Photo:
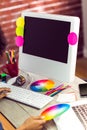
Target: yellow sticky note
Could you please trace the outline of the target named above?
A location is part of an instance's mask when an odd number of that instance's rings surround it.
[[[19,36],[23,36],[24,32],[24,28],[22,27],[17,27],[16,30],[16,35]]]
[[[24,23],[24,18],[22,17],[18,17],[20,18],[17,18],[16,22],[16,26],[19,27],[24,27],[25,21]]]

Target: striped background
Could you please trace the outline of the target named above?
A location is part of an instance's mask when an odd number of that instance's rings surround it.
[[[18,54],[18,48],[15,44],[15,36],[16,38],[15,31],[15,27],[16,29],[15,23],[16,19],[21,15],[21,11],[25,10],[30,11],[36,11],[50,13],[54,14],[58,14],[71,15],[80,17],[81,21],[80,32],[79,44],[78,51],[78,56],[82,55],[83,43],[83,36],[82,19],[81,4],[81,0],[0,0],[0,25],[1,27],[4,32],[4,34],[7,40],[7,51],[10,48],[15,48]],[[0,59],[2,59],[1,57]]]

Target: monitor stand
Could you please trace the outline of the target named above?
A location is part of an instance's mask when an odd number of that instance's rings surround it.
[[[19,72],[18,76],[13,78],[9,79],[7,83],[11,85],[13,85],[18,86],[16,85],[15,84],[16,80],[19,75],[21,75],[25,77],[26,81],[26,83],[25,83],[21,86],[18,87],[29,88],[30,84],[38,80],[47,79],[52,80],[56,83],[55,84],[56,87],[60,85],[61,84],[63,83],[57,80],[51,79],[50,79],[46,77],[32,73],[23,71],[24,70],[19,70]]]

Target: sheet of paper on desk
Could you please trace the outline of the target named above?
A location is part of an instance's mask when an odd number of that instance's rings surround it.
[[[62,93],[58,95],[57,101],[59,102],[63,102],[64,103],[76,101],[76,97],[75,93],[68,93],[64,94]]]
[[[75,116],[75,114],[72,109],[71,107],[68,111],[67,111],[62,115],[58,118],[55,118],[54,121],[55,122],[58,129],[59,130],[84,130],[84,129],[83,125],[79,122],[79,120],[77,116]]]

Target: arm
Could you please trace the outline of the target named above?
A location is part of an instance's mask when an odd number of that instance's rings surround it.
[[[0,124],[0,130],[4,130],[1,123]]]
[[[28,118],[18,129],[15,130],[40,130],[44,127],[42,126],[47,122],[43,119],[41,119],[43,118],[39,116],[37,117],[32,117]]]

